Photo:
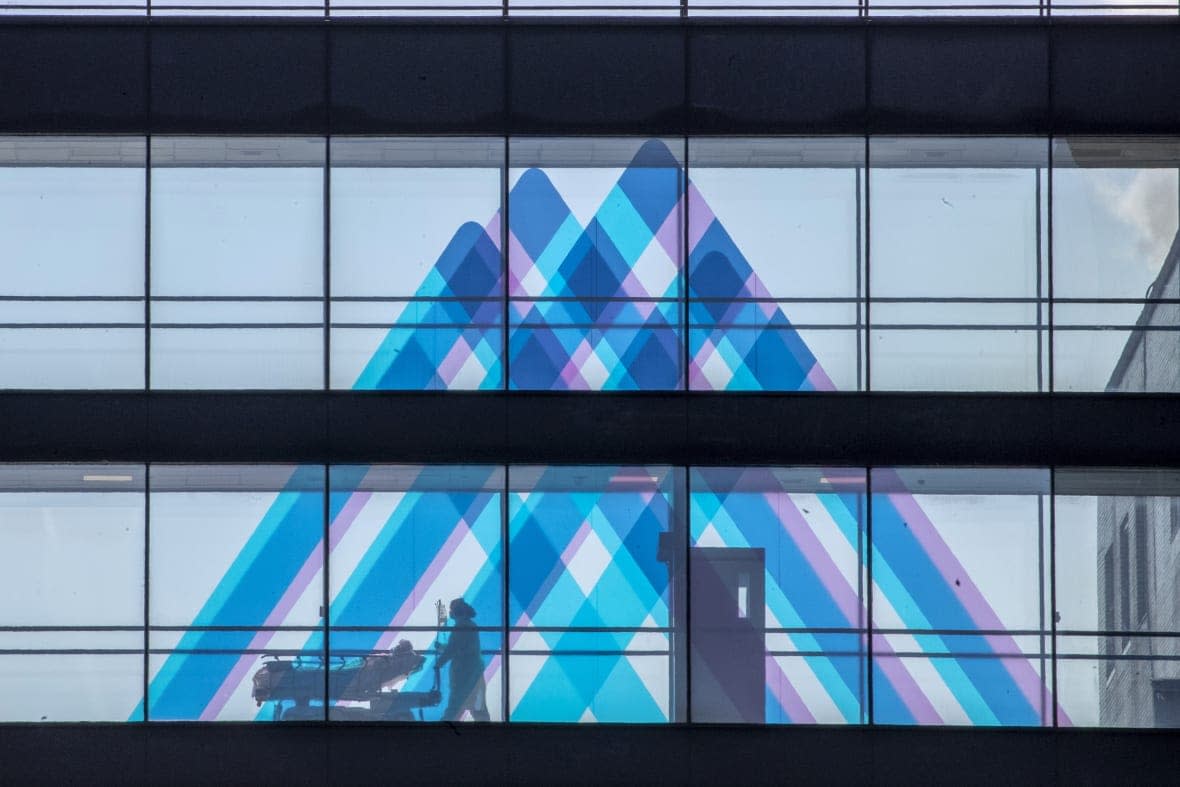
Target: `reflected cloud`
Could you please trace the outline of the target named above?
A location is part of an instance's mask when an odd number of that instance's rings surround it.
[[[1128,225],[1135,233],[1136,251],[1152,275],[1157,274],[1177,233],[1178,200],[1180,193],[1177,171],[1172,169],[1143,169],[1135,171],[1128,183],[1123,176],[1109,175],[1096,181],[1096,189],[1105,207],[1113,217]]]

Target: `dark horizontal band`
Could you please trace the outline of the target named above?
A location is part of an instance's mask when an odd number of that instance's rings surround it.
[[[1170,395],[1036,394],[655,394],[254,392],[246,393],[49,393],[13,392],[0,394],[0,462],[150,461],[157,462],[481,463],[667,463],[681,465],[823,465],[1161,466],[1180,467],[1180,404]]]
[[[390,780],[440,784],[614,784],[659,783],[691,785],[748,784],[1061,784],[1170,783],[1174,778],[1176,731],[1147,734],[1110,730],[964,729],[702,726],[359,724],[167,724],[151,725],[10,725],[0,737],[0,781],[11,784],[50,784],[76,780],[79,772],[95,783],[156,784],[389,784]]]
[[[412,134],[981,134],[1180,133],[1180,102],[1175,101],[1175,74],[1180,72],[1180,19],[1029,19],[665,21],[633,19],[604,22],[348,20],[112,20],[65,17],[51,20],[0,19],[0,132]]]

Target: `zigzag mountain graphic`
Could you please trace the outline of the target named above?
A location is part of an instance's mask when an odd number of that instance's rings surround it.
[[[704,228],[683,254],[684,170],[664,143],[652,140],[638,150],[585,227],[542,168],[523,172],[509,194],[509,386],[518,389],[675,389],[683,386],[681,347],[684,335],[680,268],[687,255],[690,302],[690,386],[697,389],[810,390],[833,387],[783,311],[770,301],[749,302],[767,292],[754,270],[696,190],[689,186],[690,221]],[[504,297],[498,241],[476,223],[462,224],[415,295],[426,302],[400,316],[354,385],[359,389],[432,389],[452,387],[456,371],[476,353],[484,373],[475,388],[496,388],[502,381],[495,337],[499,329],[497,299]],[[471,300],[431,301],[440,298]]]
[[[470,222],[460,226],[416,292],[423,302],[399,316],[357,381],[357,388],[445,388],[459,378],[489,388],[502,387],[503,308],[507,288],[511,387],[540,389],[677,387],[680,383],[684,307],[679,261],[687,256],[691,388],[833,389],[821,366],[780,307],[768,298],[765,287],[735,243],[662,142],[643,145],[584,227],[542,169],[523,172],[510,194],[509,277],[503,278],[498,215],[485,227]],[[874,585],[915,630],[933,625],[962,632],[1003,631],[1002,621],[912,495],[874,494]],[[325,548],[317,539],[322,529],[322,497],[285,490],[213,591],[201,625],[281,625],[283,600],[303,593]],[[778,588],[781,620],[794,613],[804,626],[855,626],[867,617],[855,588],[840,577],[826,548],[762,496],[694,488],[694,504],[730,520],[727,544],[757,543],[761,532],[785,533],[782,548],[790,561],[771,571],[767,590]],[[922,649],[945,655],[964,649],[989,658],[933,658],[925,680],[937,680],[973,723],[1036,725],[1052,705],[1045,682],[1009,635],[989,634],[923,638]],[[235,650],[266,647],[270,634],[205,631],[186,633],[182,646],[189,650],[214,649],[223,655],[171,654],[151,684],[153,718],[216,718],[253,663]],[[903,658],[892,655],[881,635],[873,635],[876,717],[878,723],[945,723]],[[863,661],[806,657],[825,692],[850,698],[846,721],[858,720]],[[541,530],[546,517],[520,523],[515,574],[554,564],[539,557],[571,547]],[[535,612],[556,592],[549,609],[563,609],[566,582],[518,575],[511,603]],[[767,690],[783,721],[808,721],[806,706],[785,675]],[[820,502],[832,520],[844,523],[846,541],[858,550],[856,496],[834,495]],[[362,493],[333,492],[330,502],[332,528],[344,527],[366,504]],[[544,674],[590,702],[602,677],[561,672],[556,665]],[[661,596],[667,586],[659,565],[642,563],[627,580]],[[552,701],[542,680],[520,699],[532,717],[547,718]],[[627,533],[644,544],[620,550],[623,556],[649,551],[659,520]],[[392,621],[404,598],[357,591],[362,602],[381,604]],[[441,519],[432,537],[440,543],[453,541]],[[242,605],[214,600],[264,598],[244,613]],[[686,256],[681,212],[690,213]],[[317,633],[306,643],[309,653],[322,647]],[[566,507],[571,502],[555,494],[547,505]],[[469,501],[455,500],[455,511],[467,510]],[[375,562],[385,547],[371,544]],[[847,650],[847,643],[832,641],[832,650]]]

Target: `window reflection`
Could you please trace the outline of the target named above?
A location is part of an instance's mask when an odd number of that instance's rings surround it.
[[[1056,475],[1057,571],[1061,660],[1059,664],[1061,700],[1077,723],[1089,726],[1120,727],[1168,727],[1180,724],[1175,712],[1175,679],[1180,676],[1180,607],[1176,603],[1179,575],[1176,569],[1173,512],[1180,507],[1180,473],[1169,470],[1129,469],[1060,470]]]
[[[1053,151],[1054,205],[1054,381],[1057,390],[1130,392],[1180,390],[1180,237],[1180,142],[1163,139],[1076,139],[1055,139]]]

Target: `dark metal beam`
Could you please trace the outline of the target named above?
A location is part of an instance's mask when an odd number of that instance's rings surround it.
[[[632,394],[259,392],[249,393],[0,393],[0,462],[132,461],[189,462],[626,463],[804,465],[1180,466],[1180,407],[1173,395],[982,394]]]
[[[0,19],[0,132],[307,133],[362,134],[977,134],[1180,133],[1180,103],[1175,100],[1174,75],[1180,71],[1180,20],[1034,19],[614,20],[597,23],[522,19],[467,21],[164,19],[114,21],[65,17],[52,20]]]
[[[391,780],[419,784],[752,784],[889,784],[922,785],[1019,783],[1036,784],[1165,784],[1174,781],[1176,731],[876,728],[787,726],[519,725],[262,725],[220,723],[141,725],[7,725],[0,739],[0,784],[26,784],[388,784]]]

